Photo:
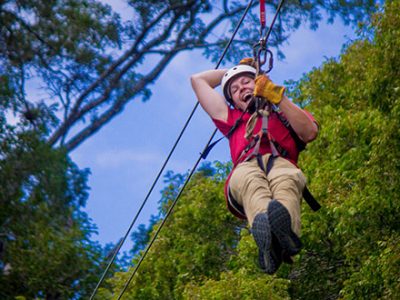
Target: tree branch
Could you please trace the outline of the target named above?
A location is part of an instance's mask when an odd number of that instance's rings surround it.
[[[163,42],[170,34],[175,24],[180,17],[179,14],[172,19],[170,24],[163,34],[158,37],[151,42],[147,44],[145,48],[141,49],[141,51],[137,53],[137,56],[132,59],[112,78],[106,90],[104,91],[102,96],[96,100],[90,102],[81,108],[74,118],[74,123],[80,119],[86,114],[92,110],[105,102],[109,99],[110,95],[125,74],[145,55],[149,53],[149,49]],[[139,89],[134,89],[140,91],[144,86]]]
[[[191,27],[201,4],[191,6],[191,10],[190,18],[176,36],[174,47],[165,51],[153,50],[153,48],[163,43],[167,40],[178,21],[188,10],[181,9],[173,16],[164,32],[145,45],[142,49],[138,49],[140,43],[142,43],[150,30],[167,14],[168,10],[163,11],[146,26],[129,51],[126,53],[86,90],[80,95],[68,117],[64,122],[49,140],[52,145],[58,141],[62,136],[63,140],[72,126],[90,112],[109,100],[111,94],[119,85],[124,75],[141,59],[148,54],[157,53],[165,56],[161,61],[170,61],[171,54],[175,55],[177,53],[184,50],[209,46],[211,44],[199,43],[222,21],[243,10],[246,6],[240,6],[233,10],[226,13],[221,14],[210,23],[198,36],[199,37],[193,46],[192,41],[182,42],[184,35]],[[66,147],[72,148],[81,143],[82,138],[88,137],[98,130],[98,127],[105,123],[123,109],[126,101],[120,101],[111,105],[111,107],[94,122],[93,126],[89,126],[77,134],[66,143]],[[155,73],[167,66],[159,64],[151,73],[144,77],[137,83],[127,98],[131,99],[155,79],[159,74]],[[105,85],[103,81],[108,81],[106,89],[103,91],[101,96],[82,107],[83,99],[89,95],[101,84]],[[115,72],[121,64],[126,64],[119,71]],[[114,73],[113,77],[107,80],[105,78]],[[180,5],[176,8],[187,8],[187,6]],[[147,80],[146,85],[142,80]],[[191,4],[195,4],[194,0]],[[215,45],[220,45],[216,42]]]
[[[176,14],[171,20],[169,25],[164,32],[164,33],[149,43],[142,49],[138,51],[139,44],[143,42],[148,32],[171,10],[165,9],[150,23],[145,28],[135,42],[133,46],[112,65],[93,83],[79,96],[69,114],[62,124],[53,134],[49,139],[49,144],[54,145],[61,137],[66,135],[71,127],[90,110],[107,101],[111,93],[125,73],[129,71],[131,67],[137,63],[151,48],[163,42],[170,34],[174,26],[185,10],[182,10],[181,14]],[[105,82],[106,78],[116,71],[118,67],[125,63],[128,59],[129,61],[121,70],[116,73],[110,81],[106,90],[104,91],[102,96],[96,100],[92,101],[82,108],[81,105],[86,97],[90,95],[101,84]],[[182,8],[187,6],[182,5],[178,5],[174,8]]]
[[[86,97],[92,92],[110,75],[122,64],[129,59],[130,56],[134,55],[138,51],[137,49],[142,42],[153,27],[162,20],[163,17],[171,11],[171,8],[167,7],[157,16],[153,20],[153,21],[146,25],[139,36],[136,39],[135,43],[118,59],[106,70],[84,91],[81,94],[76,101],[71,111],[71,115],[78,111],[80,106]],[[185,5],[177,5],[172,8],[178,8],[185,7]]]
[[[121,99],[113,104],[111,108],[101,115],[98,119],[94,120],[91,124],[77,134],[67,142],[64,146],[69,152],[74,149],[90,136],[97,132],[102,126],[123,110],[125,104],[133,97],[128,96],[124,99]],[[150,83],[154,81],[177,53],[172,51],[169,55],[164,56],[162,60],[158,64],[149,74],[141,79],[137,84],[134,90],[135,90],[133,94],[137,93]]]
[[[240,12],[245,10],[247,6],[238,6],[237,8],[231,11],[225,11],[227,12],[221,14],[210,22],[210,23],[203,32],[199,36],[198,41],[202,41],[203,40],[211,33],[213,29],[219,25],[222,21],[231,17]],[[252,6],[253,7],[254,7],[259,4],[256,0]]]
[[[51,45],[35,31],[32,29],[30,25],[29,25],[22,19],[17,15],[7,10],[2,9],[1,12],[3,12],[9,15],[19,23],[24,28],[30,33],[38,40],[43,44],[50,48],[51,50],[55,51],[55,50],[52,45]]]

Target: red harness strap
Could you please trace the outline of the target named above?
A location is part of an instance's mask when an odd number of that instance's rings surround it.
[[[266,138],[269,140],[271,151],[273,156],[279,156],[279,152],[276,147],[274,143],[274,140],[268,130],[268,127],[269,113],[267,117],[267,115],[263,115],[262,118],[262,126],[260,130],[257,134],[253,135],[251,141],[247,147],[243,150],[237,161],[237,164],[243,161],[245,161],[249,160],[254,157],[259,155],[259,152],[261,141]],[[248,155],[245,155],[251,150],[252,148],[252,152]]]
[[[273,165],[274,159],[279,156],[285,157],[282,155],[284,149],[278,144],[275,142],[268,130],[268,116],[263,115],[261,130],[255,135],[253,135],[251,142],[243,151],[240,156],[237,163],[234,167],[243,161],[246,161],[256,157],[260,168],[267,174],[267,176]],[[235,200],[230,191],[228,182],[233,171],[232,170],[227,180],[227,184],[225,186],[225,193],[228,203],[228,208],[237,218],[246,219],[246,216],[243,207]],[[268,138],[270,145],[272,154],[269,158],[265,169],[259,150],[262,138]],[[312,195],[305,185],[303,192],[303,197],[312,209],[315,211],[319,210],[321,206]],[[299,144],[297,141],[298,137],[294,138],[293,134],[296,135],[285,118],[279,118],[280,121],[287,127],[289,131],[293,131],[292,137],[296,142],[296,144],[299,148]],[[250,155],[246,156],[246,154],[252,149],[253,149]],[[300,151],[304,149],[302,147]]]
[[[261,30],[265,30],[264,29],[266,25],[266,21],[265,4],[265,0],[260,0],[260,16]]]
[[[244,161],[247,161],[256,156],[259,166],[265,171],[263,164],[261,155],[259,153],[260,145],[262,140],[266,138],[269,140],[272,154],[269,158],[274,158],[280,155],[276,148],[274,144],[271,136],[268,130],[268,122],[269,116],[263,115],[262,120],[262,126],[260,130],[257,134],[253,135],[251,141],[247,147],[243,150],[234,168],[240,163]],[[232,214],[241,219],[247,219],[243,208],[234,198],[230,191],[228,183],[225,186],[225,193],[228,203],[228,208]],[[272,166],[273,159],[268,159],[267,170]],[[233,169],[226,181],[229,182],[231,174],[233,173]],[[247,156],[246,155],[252,148],[252,152]]]

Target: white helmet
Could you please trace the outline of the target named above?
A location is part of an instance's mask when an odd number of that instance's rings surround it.
[[[248,65],[242,64],[233,67],[226,72],[223,77],[221,83],[221,87],[225,97],[230,103],[231,99],[231,96],[229,91],[230,83],[231,81],[239,75],[243,75],[248,74],[254,76],[256,75],[256,69],[253,67]]]

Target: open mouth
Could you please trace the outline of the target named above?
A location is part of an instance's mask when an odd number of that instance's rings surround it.
[[[242,101],[246,102],[246,103],[252,99],[252,95],[251,93],[247,93],[242,97]]]

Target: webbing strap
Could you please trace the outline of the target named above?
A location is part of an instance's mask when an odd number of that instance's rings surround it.
[[[293,139],[294,140],[299,152],[300,152],[306,148],[306,144],[301,140],[288,121],[285,116],[275,111],[274,111],[276,114],[278,118],[282,123],[288,130],[290,134]]]
[[[237,159],[237,163],[240,163],[247,153],[252,149],[252,152],[245,158],[245,162],[256,156],[258,157],[259,153],[259,149],[261,144],[261,140],[268,134],[268,128],[267,130],[268,124],[268,117],[267,115],[263,115],[263,119],[262,128],[257,134],[252,136],[252,138],[250,142],[240,155],[238,161]],[[247,136],[249,132],[247,132],[246,135]],[[254,124],[252,127],[254,128]]]
[[[261,154],[257,154],[257,160],[258,164],[263,171],[268,174],[267,172],[269,171],[265,170],[262,158],[262,155]]]
[[[321,206],[311,193],[309,190],[307,186],[305,186],[303,192],[303,197],[313,211],[318,211],[321,207]]]
[[[267,176],[271,170],[272,169],[274,160],[276,157],[272,155],[270,155],[268,159],[266,168],[265,172]],[[264,168],[261,169],[264,170]]]
[[[240,117],[237,119],[236,120],[234,124],[229,131],[226,136],[223,136],[207,146],[203,152],[201,153],[201,157],[202,159],[206,159],[206,158],[214,146],[224,138],[226,137],[229,140],[232,135],[237,128],[239,124],[242,120],[244,113],[242,113]]]
[[[206,159],[208,155],[214,146],[224,138],[226,136],[223,136],[221,137],[212,143],[208,145],[205,149],[201,154],[201,158],[204,159]]]
[[[264,30],[266,25],[266,21],[265,4],[265,0],[260,0],[260,20],[261,30]]]
[[[309,187],[305,186],[302,193],[302,196],[313,211],[318,211],[321,207],[321,206],[311,193],[308,188]],[[266,168],[264,168],[264,166],[261,155],[257,155],[257,161],[260,168],[264,171],[267,177],[273,166],[274,161],[276,157],[277,156],[271,155],[270,155],[268,159]]]
[[[232,209],[238,214],[244,217],[246,216],[243,206],[239,204],[233,196],[229,187],[227,198],[229,202]]]
[[[273,156],[279,156],[279,152],[276,147],[273,139],[268,130],[269,112],[266,110],[262,110],[262,112],[257,114],[262,114],[262,126],[260,131],[255,135],[253,137],[250,143],[242,152],[240,156],[241,159],[252,147],[253,149],[251,153],[246,159],[247,160],[248,160],[255,156],[258,156],[261,143],[262,139],[266,137],[268,138],[270,145],[271,151]],[[248,135],[248,132],[245,134]],[[252,127],[254,128],[254,124]],[[238,161],[240,162],[240,158]]]

